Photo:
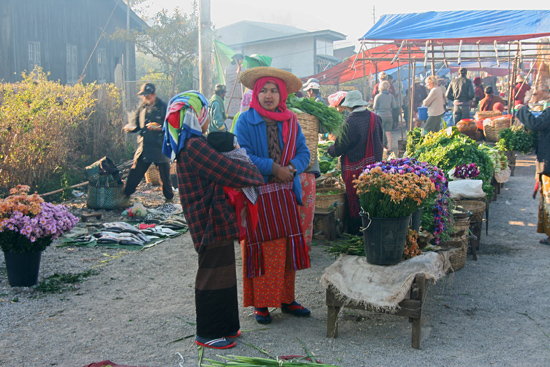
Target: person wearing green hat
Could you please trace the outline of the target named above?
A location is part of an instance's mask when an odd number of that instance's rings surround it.
[[[215,91],[213,96],[211,97],[210,102],[209,110],[210,122],[208,132],[227,131],[225,121],[227,117],[225,111],[224,99],[226,94],[226,86],[218,83],[215,87]]]

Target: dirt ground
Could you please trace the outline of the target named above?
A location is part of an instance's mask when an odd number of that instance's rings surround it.
[[[273,323],[265,328],[254,321],[251,308],[240,308],[240,317],[243,334],[235,348],[222,351],[204,349],[204,358],[220,359],[220,355],[264,356],[255,346],[274,356],[305,354],[303,345],[322,362],[344,366],[548,366],[550,326],[548,281],[550,248],[537,242],[543,235],[536,234],[537,202],[531,198],[534,181],[534,155],[518,156],[516,172],[490,207],[488,236],[484,226],[477,262],[469,255],[464,268],[429,286],[423,314],[421,349],[411,349],[411,325],[406,318],[344,308],[340,314],[338,338],[326,338],[326,321],[325,290],[319,282],[325,268],[334,262],[335,257],[327,253],[324,242],[316,242],[311,253],[312,268],[297,273],[297,300],[312,310],[310,318],[295,318],[276,310],[272,311]],[[165,241],[147,250],[133,251],[102,248],[50,247],[43,254],[39,281],[57,273],[81,273],[92,268],[98,271],[68,292],[45,294],[29,288],[12,288],[8,286],[4,260],[0,256],[0,366],[58,366],[77,367],[104,360],[135,366],[199,366],[199,350],[194,343],[194,281],[197,259],[188,233]],[[146,205],[153,207],[162,204],[162,194],[147,187],[139,191]],[[118,220],[120,213],[113,211],[103,219]],[[238,268],[243,261],[237,248]],[[74,210],[78,211],[79,199],[75,199]]]

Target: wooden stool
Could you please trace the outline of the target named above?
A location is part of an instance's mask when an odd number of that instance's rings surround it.
[[[337,236],[336,235],[335,209],[315,209],[314,216],[314,221],[322,220],[322,225],[324,236],[325,241],[335,240]]]
[[[420,349],[421,331],[422,307],[426,284],[426,278],[425,274],[417,274],[413,283],[409,291],[410,299],[405,299],[399,303],[400,309],[393,313],[395,315],[408,317],[412,325],[412,337],[411,342],[412,348]],[[365,310],[375,312],[385,312],[372,310],[367,306],[363,306],[351,303],[344,297],[337,297],[330,286],[326,290],[326,305],[328,306],[327,327],[327,332],[326,337],[335,338],[338,333],[338,315],[342,307]]]

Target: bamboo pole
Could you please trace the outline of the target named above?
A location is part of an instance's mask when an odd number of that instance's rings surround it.
[[[401,134],[401,140],[405,139],[404,138],[403,124],[399,121],[401,116],[402,102],[402,93],[401,76],[401,72],[399,60],[398,62],[398,89],[398,108],[400,112],[399,115],[399,120],[398,118]]]
[[[414,62],[412,66],[413,73],[412,80],[412,87],[411,94],[410,99],[411,97],[410,110],[410,115],[411,125],[410,129],[412,132],[413,128],[413,123],[414,117],[413,119],[414,111],[414,103],[415,87],[415,83],[416,67],[416,63]]]
[[[510,73],[511,63],[511,47],[509,43],[508,54],[508,76],[509,80],[508,85],[508,108],[509,114],[512,110],[512,104],[513,84]],[[515,64],[514,66],[514,71],[515,69]],[[514,80],[515,82],[515,78],[514,76]]]
[[[409,93],[408,97],[409,101],[408,114],[409,120],[404,122],[409,125],[409,131],[410,129],[411,131],[410,126],[412,126],[412,118],[410,110],[411,110],[411,95],[410,95],[412,90],[411,77],[412,70],[411,69],[411,62],[409,61],[408,66],[408,93]],[[410,50],[410,45],[408,45],[409,60],[411,59],[410,58],[411,51]]]
[[[431,43],[431,51],[432,55],[431,64],[432,75],[435,76],[435,63],[434,59],[435,57],[433,40],[429,43]]]

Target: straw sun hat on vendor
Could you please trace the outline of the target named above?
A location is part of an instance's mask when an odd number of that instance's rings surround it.
[[[255,68],[248,69],[242,72],[239,79],[243,85],[252,90],[253,90],[256,82],[259,78],[266,77],[273,77],[278,78],[284,81],[286,85],[287,91],[289,94],[298,92],[302,87],[302,83],[300,79],[293,74],[284,70],[276,68],[270,67],[253,67]]]

